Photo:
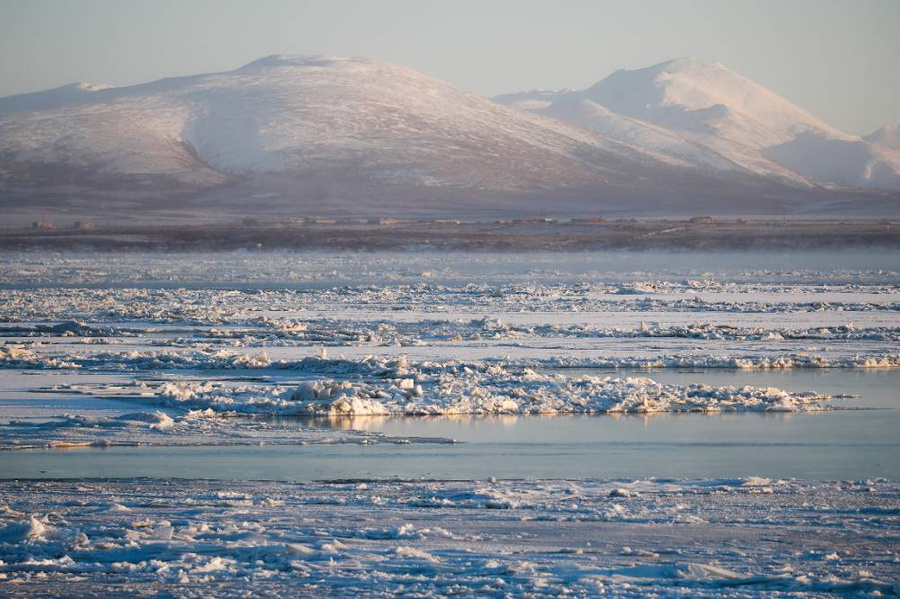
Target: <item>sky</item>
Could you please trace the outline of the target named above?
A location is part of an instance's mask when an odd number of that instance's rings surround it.
[[[639,68],[686,55],[719,62],[769,88],[831,124],[850,133],[865,134],[900,119],[900,0],[593,0],[377,0],[0,0],[0,96],[52,88],[77,81],[125,86],[170,76],[229,70],[269,54],[317,54],[366,57],[403,64],[484,96],[529,89],[585,88],[620,68]]]

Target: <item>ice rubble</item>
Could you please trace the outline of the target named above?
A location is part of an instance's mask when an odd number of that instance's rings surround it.
[[[4,344],[0,346],[0,368],[22,368],[45,369],[70,369],[81,368],[80,364],[55,357],[43,356],[20,344]]]
[[[476,310],[481,313],[495,314],[505,312],[538,314],[584,312],[678,312],[753,313],[900,312],[897,285],[847,286],[835,288],[811,286],[770,286],[761,291],[752,286],[698,288],[682,284],[663,293],[621,294],[624,288],[617,286],[536,282],[496,285],[475,285],[416,284],[326,287],[310,289],[249,289],[245,290],[141,288],[87,289],[80,288],[0,289],[0,302],[4,307],[3,319],[7,322],[51,321],[50,327],[74,319],[85,322],[86,332],[98,335],[109,331],[109,323],[125,321],[160,324],[182,323],[194,325],[263,324],[269,319],[285,323],[279,312],[300,313],[323,310],[372,310],[389,306],[390,313],[445,310]]]
[[[401,592],[416,596],[464,595],[591,596],[605,593],[620,597],[708,595],[746,598],[766,593],[798,597],[851,592],[880,596],[896,593],[896,560],[892,532],[898,524],[898,484],[885,481],[811,482],[787,480],[764,481],[770,493],[760,493],[757,479],[711,480],[397,481],[376,480],[302,484],[252,481],[192,481],[139,479],[122,481],[11,481],[0,487],[0,583],[22,592],[51,595],[175,593],[209,596],[267,592],[274,595],[387,596]]]
[[[171,332],[171,339],[159,339],[159,331],[153,326],[137,327],[99,328],[67,321],[58,325],[0,326],[0,335],[22,337],[77,337],[100,344],[119,337],[153,337],[153,343],[157,345],[190,343],[191,339],[213,342],[231,341],[236,345],[286,346],[316,343],[332,345],[344,345],[356,343],[413,345],[425,342],[558,338],[599,339],[607,338],[636,339],[641,338],[749,341],[813,340],[822,341],[900,341],[900,326],[857,326],[851,322],[831,325],[766,327],[760,326],[744,326],[728,323],[695,322],[687,324],[661,324],[642,320],[638,326],[606,326],[589,322],[533,324],[512,324],[497,318],[457,319],[430,319],[401,321],[385,319],[367,320],[324,318],[291,319],[265,317],[249,322],[239,322],[224,328],[215,327]]]
[[[697,384],[684,386],[661,384],[649,378],[597,376],[568,376],[556,373],[543,374],[530,369],[510,368],[499,362],[427,362],[412,364],[404,360],[385,360],[371,356],[360,361],[311,359],[304,361],[309,371],[319,373],[343,373],[339,378],[322,377],[292,386],[247,385],[228,387],[211,382],[165,382],[156,389],[156,396],[165,406],[256,414],[333,415],[385,415],[530,414],[694,412],[802,411],[827,409],[827,397],[813,392],[789,392],[774,388],[718,387]]]
[[[225,350],[152,351],[100,352],[88,355],[77,353],[43,355],[20,345],[0,345],[0,369],[28,369],[113,371],[126,372],[162,370],[219,370],[262,369],[319,374],[371,374],[391,368],[405,358],[364,358],[360,360],[332,360],[310,357],[297,360],[272,360],[265,351],[250,353],[237,353]],[[662,368],[711,368],[748,370],[841,368],[854,369],[900,369],[900,351],[845,355],[829,355],[815,352],[765,353],[742,352],[738,355],[716,355],[688,352],[647,357],[637,356],[614,356],[580,357],[568,355],[538,359],[532,358],[506,359],[501,362],[510,368],[580,368],[648,370]],[[496,358],[472,362],[479,365],[501,363]]]
[[[711,368],[753,370],[807,369],[832,369],[836,368],[859,369],[891,369],[900,368],[900,352],[832,357],[816,353],[803,352],[786,354],[725,356],[699,355],[694,353],[667,355],[661,355],[656,357],[584,358],[568,356],[547,360],[524,360],[519,363],[539,367],[615,369],[641,369],[646,370],[662,368]]]

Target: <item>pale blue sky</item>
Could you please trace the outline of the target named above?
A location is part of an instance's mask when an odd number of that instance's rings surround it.
[[[125,85],[171,76],[232,69],[261,56],[277,53],[364,56],[403,64],[485,96],[531,88],[586,87],[619,68],[638,68],[683,55],[716,60],[768,87],[838,127],[852,133],[866,133],[886,123],[900,121],[900,0],[621,0],[616,2],[549,0],[403,0],[391,1],[327,0],[0,0],[0,96],[38,90],[78,81]]]

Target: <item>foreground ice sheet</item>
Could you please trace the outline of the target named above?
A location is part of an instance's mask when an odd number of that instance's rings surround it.
[[[0,482],[0,591],[4,596],[103,595],[158,593],[201,597],[263,592],[295,596],[396,595],[539,596],[611,594],[617,596],[758,596],[759,592],[808,597],[834,593],[889,597],[899,592],[900,484],[883,481],[823,483],[752,479],[703,481],[649,480],[499,481],[354,481],[308,484],[158,480],[23,482]]]

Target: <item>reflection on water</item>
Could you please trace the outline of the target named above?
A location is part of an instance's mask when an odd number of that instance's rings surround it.
[[[808,445],[868,443],[878,441],[869,435],[861,439],[853,439],[854,423],[862,423],[866,428],[884,421],[882,410],[844,410],[828,412],[793,413],[715,413],[709,414],[689,413],[511,416],[350,417],[337,420],[295,421],[297,425],[362,430],[398,436],[441,437],[468,443],[539,443],[543,444],[596,443],[697,443],[699,438],[708,444],[804,444]]]

